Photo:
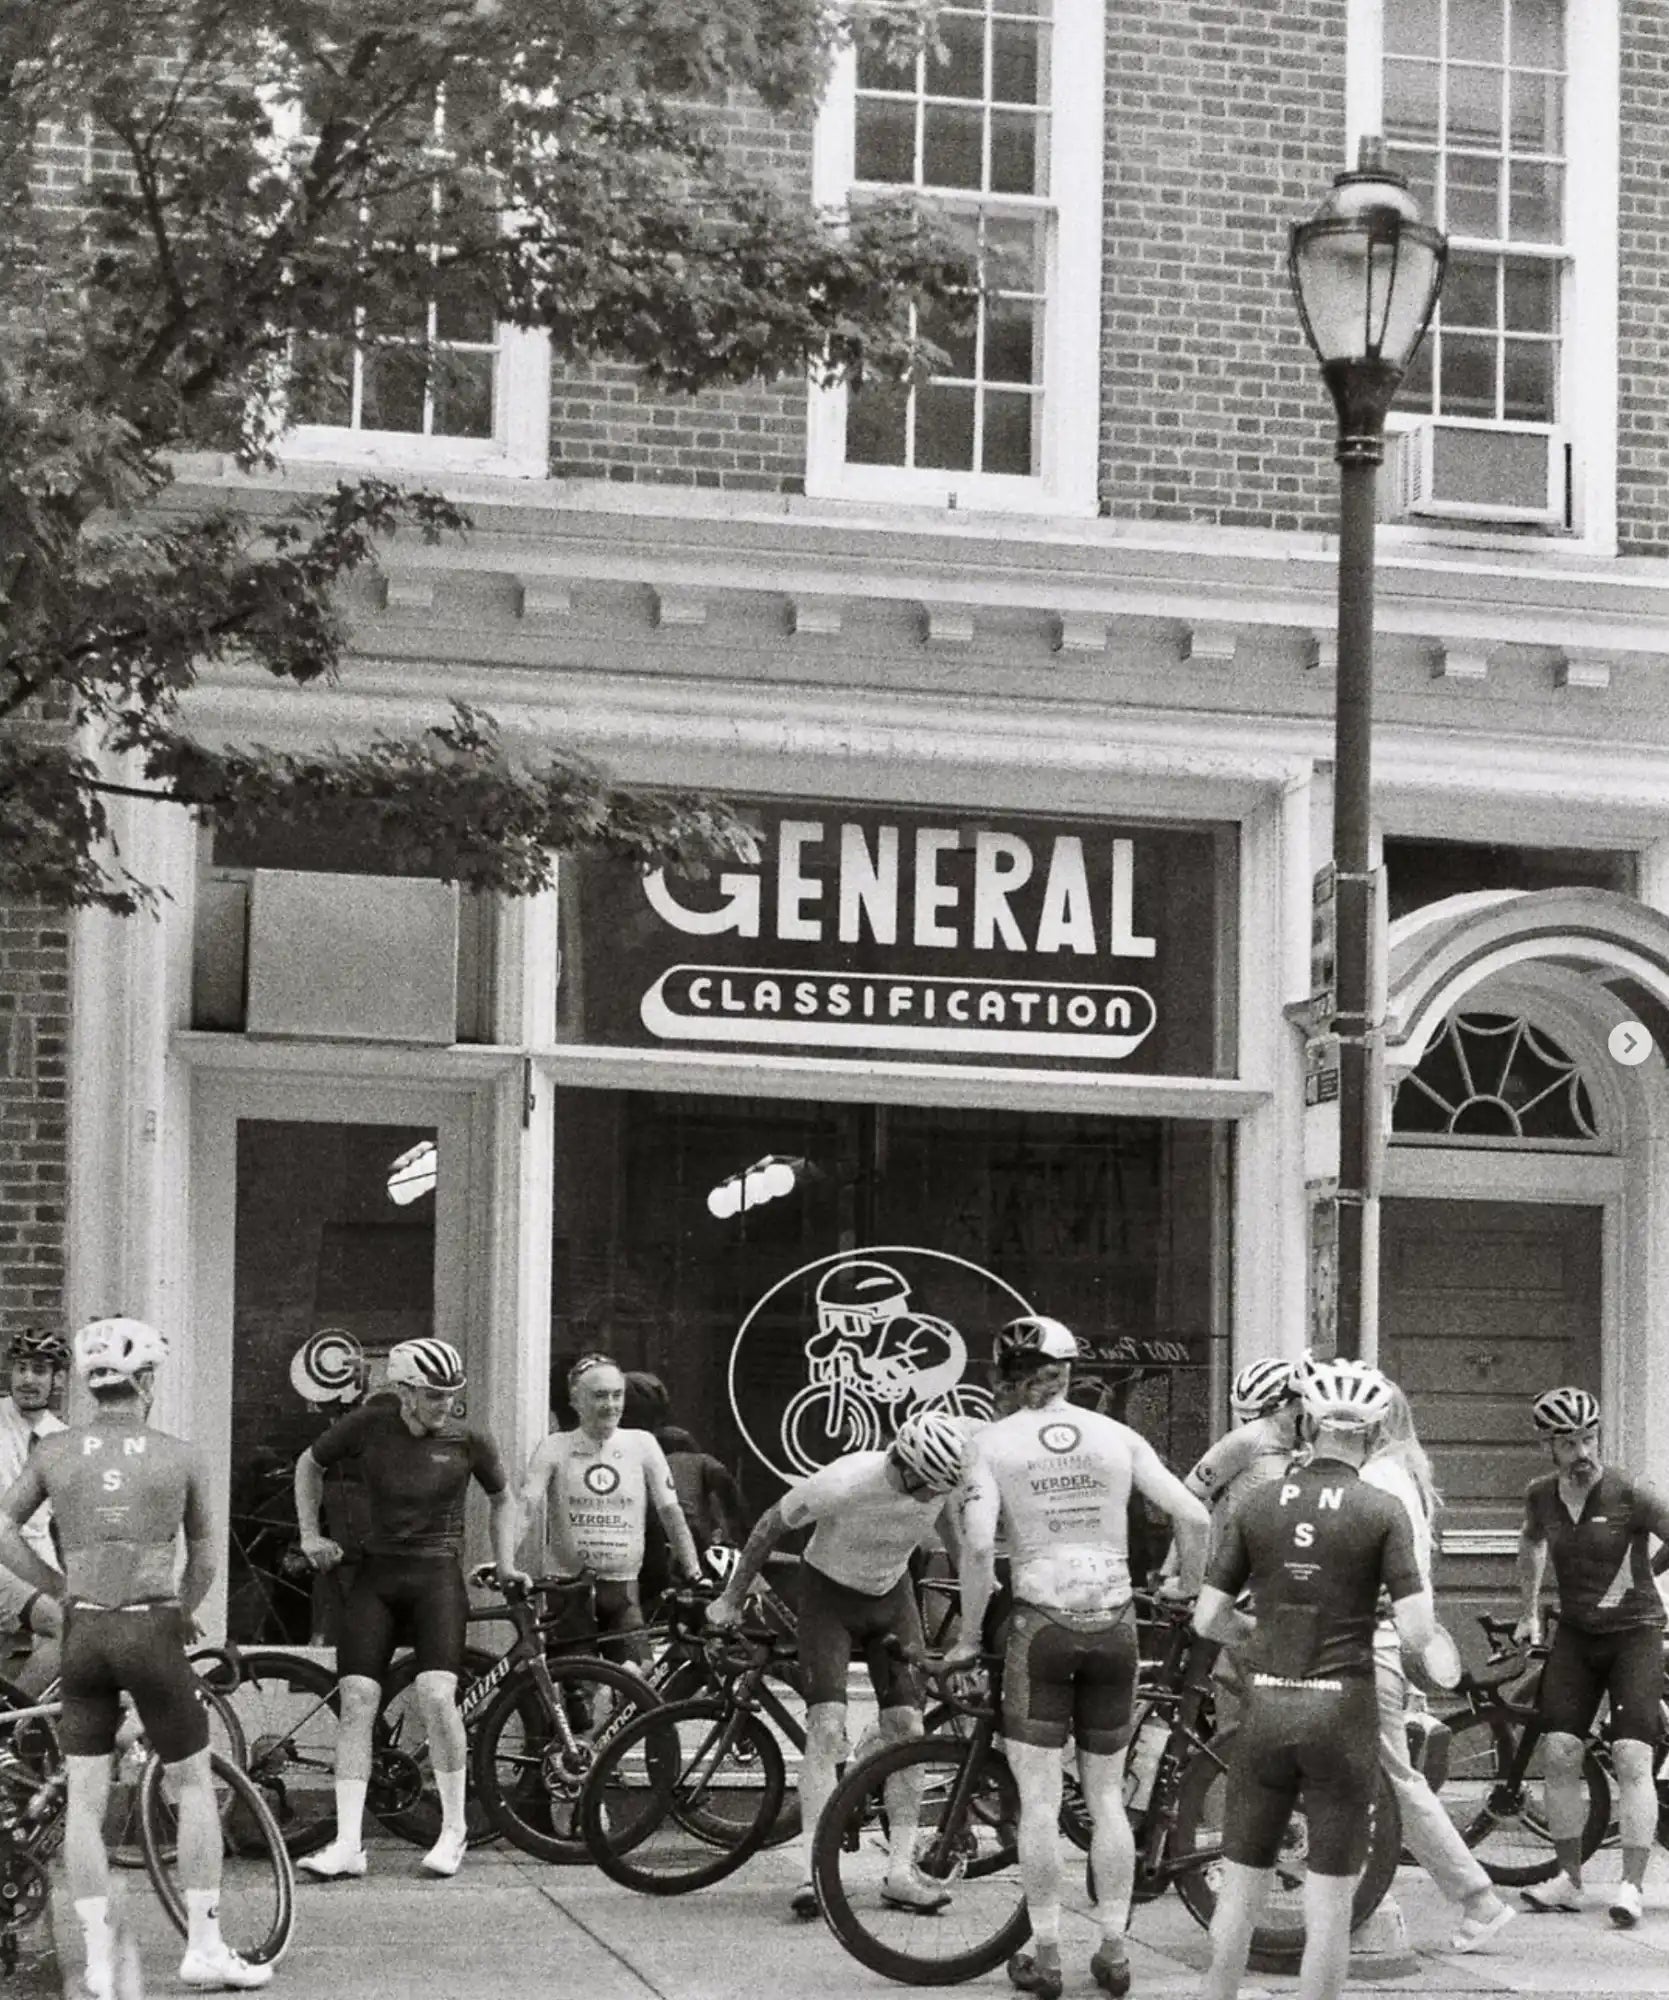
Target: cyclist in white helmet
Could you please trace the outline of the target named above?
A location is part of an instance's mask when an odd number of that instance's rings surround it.
[[[0,1504],[0,1562],[64,1607],[59,1734],[66,1760],[65,1871],[86,1948],[85,2000],[112,2000],[117,1978],[103,1827],[122,1695],[130,1695],[150,1741],[170,1771],[178,1802],[178,1871],[190,1922],[180,1981],[197,1988],[254,1988],[271,1980],[273,1965],[247,1963],[223,1941],[218,1916],[223,1839],[211,1774],[207,1717],[187,1655],[193,1616],[214,1578],[207,1474],[194,1447],[147,1424],[154,1372],[168,1355],[165,1337],[143,1321],[119,1317],[92,1321],[75,1335],[75,1365],[95,1404],[91,1421],[42,1439]],[[19,1531],[48,1502],[64,1570],[45,1564]],[[178,1570],[177,1545],[182,1529],[187,1549],[183,1570]]]
[[[1518,1559],[1521,1611],[1516,1637],[1540,1639],[1542,1580],[1551,1557],[1560,1617],[1541,1679],[1537,1707],[1544,1731],[1545,1810],[1561,1873],[1521,1892],[1527,1905],[1539,1911],[1578,1911],[1586,1906],[1580,1847],[1587,1806],[1581,1772],[1584,1742],[1602,1698],[1609,1698],[1613,1759],[1617,1776],[1622,1875],[1608,1902],[1611,1922],[1628,1929],[1640,1921],[1645,1870],[1659,1821],[1653,1768],[1663,1676],[1665,1612],[1653,1575],[1669,1564],[1666,1548],[1652,1561],[1650,1543],[1669,1544],[1669,1507],[1651,1487],[1603,1464],[1600,1454],[1600,1406],[1590,1391],[1565,1385],[1545,1392],[1532,1406],[1535,1429],[1548,1440],[1554,1469],[1528,1485]]]
[[[502,1577],[525,1584],[531,1580],[515,1566],[516,1512],[496,1443],[452,1414],[466,1379],[461,1355],[450,1343],[425,1337],[398,1343],[389,1353],[386,1378],[397,1399],[378,1395],[334,1423],[297,1460],[295,1485],[301,1549],[321,1569],[341,1563],[344,1550],[319,1530],[326,1470],[352,1456],[360,1462],[370,1519],[362,1564],[343,1610],[337,1656],[340,1702],[335,1783],[337,1836],[299,1865],[321,1879],[364,1876],[367,1866],[362,1836],[375,1718],[391,1656],[399,1643],[411,1644],[416,1658],[415,1694],[425,1726],[442,1814],[442,1829],[422,1866],[437,1877],[455,1875],[467,1851],[465,1735],[454,1697],[463,1656],[468,1598],[461,1562],[466,1491],[472,1477],[489,1496],[496,1561]]]
[[[1300,1412],[1299,1393],[1293,1361],[1269,1357],[1250,1362],[1235,1375],[1230,1392],[1230,1409],[1236,1425],[1215,1443],[1185,1476],[1184,1485],[1211,1509],[1217,1532],[1238,1498],[1284,1471],[1296,1449]]]
[[[820,1812],[834,1788],[838,1766],[846,1752],[847,1677],[853,1650],[862,1649],[876,1695],[881,1733],[889,1742],[922,1733],[922,1698],[919,1676],[905,1656],[921,1653],[925,1642],[908,1562],[915,1551],[950,1532],[943,1522],[971,1468],[972,1448],[960,1419],[928,1410],[905,1420],[888,1449],[849,1454],[803,1480],[765,1513],[749,1537],[741,1558],[707,1617],[719,1629],[738,1622],[748,1589],[773,1548],[792,1532],[809,1526],[814,1530],[801,1560],[798,1642],[807,1700],[806,1744],[799,1777],[804,1849],[804,1876],[791,1901],[796,1916],[814,1917],[818,1906],[811,1878],[811,1848]],[[912,1862],[920,1813],[919,1774],[906,1773],[889,1783],[886,1795],[891,1859],[881,1892],[885,1902],[906,1909],[933,1911],[949,1901],[948,1891],[923,1879]]]

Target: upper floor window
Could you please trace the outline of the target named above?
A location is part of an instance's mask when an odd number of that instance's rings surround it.
[[[908,192],[932,205],[977,255],[988,287],[973,324],[954,328],[928,317],[918,329],[947,355],[928,381],[814,393],[809,476],[814,490],[929,502],[1094,511],[1101,153],[1101,7],[1048,0],[952,0],[938,10],[930,45],[904,53],[862,43],[841,62],[819,127],[817,170],[820,200],[858,202],[871,194]]]

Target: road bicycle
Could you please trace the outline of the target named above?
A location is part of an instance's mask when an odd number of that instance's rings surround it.
[[[0,1966],[9,1972],[17,1966],[24,1934],[44,1916],[49,1902],[48,1865],[63,1845],[69,1782],[56,1726],[62,1709],[56,1700],[22,1700],[0,1704]],[[211,1750],[211,1775],[226,1839],[219,1904],[222,1934],[235,1951],[253,1962],[277,1962],[288,1946],[294,1926],[294,1886],[291,1859],[260,1791],[236,1763]],[[189,1929],[185,1895],[177,1878],[171,1781],[159,1756],[145,1745],[136,1794],[136,1818],[142,1862],[171,1925],[184,1937]]]

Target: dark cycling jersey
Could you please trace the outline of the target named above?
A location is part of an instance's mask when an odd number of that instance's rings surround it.
[[[44,1500],[51,1503],[54,1533],[72,1596],[100,1605],[114,1606],[175,1596],[176,1536],[183,1524],[188,1542],[207,1540],[211,1532],[204,1480],[195,1450],[179,1438],[138,1426],[97,1424],[69,1429],[41,1440],[13,1489],[12,1517],[27,1503],[24,1519]]]
[[[1321,1458],[1249,1493],[1234,1511],[1208,1569],[1206,1583],[1232,1597],[1251,1584],[1257,1628],[1241,1657],[1249,1671],[1285,1681],[1371,1676],[1376,1609],[1382,1581],[1394,1600],[1419,1593],[1422,1583],[1406,1509],[1393,1496],[1361,1481],[1355,1468],[1339,1460]]]
[[[466,1490],[472,1474],[490,1496],[505,1490],[506,1479],[496,1445],[490,1437],[449,1416],[440,1431],[415,1435],[407,1428],[397,1402],[379,1398],[340,1419],[309,1447],[315,1462],[326,1469],[353,1455],[361,1460],[370,1518],[364,1544],[366,1555],[456,1557],[462,1549]]]
[[[1665,1612],[1651,1573],[1650,1537],[1669,1541],[1669,1506],[1648,1486],[1607,1468],[1589,1492],[1579,1515],[1573,1519],[1558,1492],[1557,1472],[1531,1481],[1525,1496],[1525,1534],[1531,1541],[1545,1544],[1550,1552],[1558,1592],[1560,1625],[1595,1634],[1665,1624]]]

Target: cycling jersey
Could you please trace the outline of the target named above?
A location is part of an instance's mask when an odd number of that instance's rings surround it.
[[[987,1426],[977,1437],[974,1480],[996,1490],[1011,1549],[1015,1598],[1070,1620],[1103,1623],[1129,1601],[1131,1588],[1127,1548],[1133,1455],[1141,1440],[1117,1421],[1061,1400],[1038,1410],[1020,1410]]]
[[[675,1506],[676,1491],[664,1453],[649,1431],[621,1426],[600,1444],[579,1429],[548,1436],[529,1473],[543,1468],[552,1488],[551,1507],[566,1524],[581,1565],[602,1581],[636,1583],[644,1563],[646,1513],[654,1495]]]
[[[1650,1538],[1669,1541],[1669,1508],[1649,1486],[1606,1468],[1587,1495],[1574,1520],[1559,1493],[1559,1475],[1555,1472],[1532,1481],[1526,1491],[1524,1532],[1531,1541],[1545,1544],[1551,1557],[1559,1600],[1560,1626],[1595,1634],[1665,1624],[1665,1613],[1651,1571]]]
[[[1293,1455],[1293,1447],[1278,1435],[1279,1418],[1264,1417],[1240,1426],[1221,1437],[1192,1468],[1185,1483],[1203,1498],[1212,1511],[1213,1544],[1220,1536],[1230,1512],[1247,1494],[1284,1473]]]
[[[152,1429],[93,1426],[70,1429],[42,1440],[13,1489],[15,1507],[50,1502],[70,1597],[99,1606],[119,1606],[174,1597],[176,1580],[176,1537],[183,1522],[188,1541],[206,1541],[212,1530],[197,1454],[183,1440]]]
[[[937,1506],[902,1493],[889,1481],[885,1451],[851,1453],[806,1478],[779,1501],[780,1516],[791,1529],[816,1524],[802,1560],[839,1584],[868,1597],[879,1597],[890,1591],[905,1574],[911,1556],[917,1548],[937,1546]]]
[[[491,1437],[449,1416],[438,1431],[414,1434],[407,1426],[397,1401],[378,1397],[330,1426],[309,1448],[316,1463],[327,1470],[350,1456],[361,1460],[369,1519],[364,1545],[366,1556],[456,1558],[463,1547],[465,1494],[472,1475],[490,1496],[505,1490],[506,1479],[497,1448]]]

